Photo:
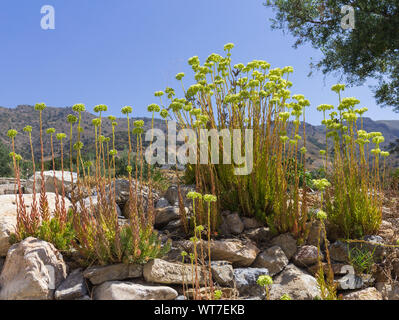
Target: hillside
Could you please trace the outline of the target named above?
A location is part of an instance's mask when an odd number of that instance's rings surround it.
[[[28,136],[21,130],[27,125],[32,125],[32,136],[33,144],[36,156],[40,156],[39,120],[39,116],[38,112],[34,110],[33,106],[21,105],[13,109],[0,107],[0,141],[9,146],[10,142],[6,132],[10,129],[16,129],[19,133],[15,139],[17,152],[23,155],[25,158],[30,157],[30,150]],[[76,114],[71,107],[61,108],[51,107],[47,107],[43,113],[43,131],[51,127],[56,128],[56,132],[63,132],[67,134],[67,138],[65,141],[65,146],[69,147],[69,123],[66,121],[68,114]],[[84,144],[84,151],[89,152],[94,152],[94,128],[91,121],[98,116],[85,111],[82,115],[82,127],[84,131],[82,134],[82,140]],[[128,139],[127,130],[127,123],[126,119],[118,118],[115,137],[117,150],[122,150],[126,148]],[[102,123],[102,135],[108,137],[112,137],[112,129],[111,122],[105,118]],[[44,151],[45,155],[51,155],[50,138],[45,132],[43,137],[44,143]],[[157,119],[154,126],[163,130],[166,128],[165,122]],[[151,118],[140,118],[145,121],[144,130],[151,127]],[[55,152],[59,152],[58,144],[56,141]],[[133,123],[138,118],[131,118],[131,127]],[[76,123],[74,129],[74,135],[76,135]]]
[[[40,154],[39,124],[38,113],[32,106],[24,105],[20,105],[13,109],[0,107],[0,141],[9,146],[10,144],[7,132],[10,129],[17,129],[20,133],[16,138],[16,144],[17,152],[21,153],[26,159],[30,157],[29,141],[27,135],[21,131],[27,125],[31,125],[33,129],[32,139],[37,158]],[[308,165],[312,168],[316,168],[321,166],[322,162],[318,151],[325,148],[325,132],[323,126],[315,126],[310,124],[306,124],[306,131],[308,155]],[[381,131],[387,141],[380,146],[384,149],[387,149],[391,143],[395,143],[399,136],[399,121],[391,120],[386,120],[374,121],[369,118],[364,118],[364,128],[368,131]],[[59,132],[69,133],[69,125],[66,120],[68,114],[74,113],[71,107],[62,108],[52,107],[48,107],[43,113],[43,129],[54,127]],[[86,111],[82,115],[82,126],[84,130],[82,136],[82,140],[85,146],[85,152],[94,152],[94,129],[90,121],[97,116]],[[127,146],[127,124],[126,119],[117,118],[118,125],[116,128],[116,146],[118,150],[124,150]],[[104,119],[102,126],[102,134],[107,137],[112,135],[111,123],[108,119]],[[49,135],[44,134],[44,151],[47,156],[51,154]],[[166,126],[164,120],[156,119],[154,127],[166,131]],[[399,166],[399,155],[393,155],[390,160],[390,165],[395,166]],[[151,128],[151,118],[142,118],[145,122],[145,129]],[[67,137],[64,145],[69,146],[69,141]],[[55,148],[57,154],[59,149],[58,144]],[[138,119],[133,117],[131,123]]]

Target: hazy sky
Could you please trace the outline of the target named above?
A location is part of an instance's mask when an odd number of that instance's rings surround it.
[[[262,6],[262,0],[84,0],[1,0],[0,8],[0,106],[13,107],[19,104],[32,104],[43,101],[48,105],[62,107],[81,102],[91,111],[95,104],[108,104],[110,113],[119,116],[121,107],[125,105],[133,105],[135,116],[147,116],[146,106],[157,101],[153,96],[153,91],[162,90],[167,86],[180,87],[174,78],[177,72],[186,72],[186,87],[193,83],[192,73],[187,65],[187,59],[197,54],[203,62],[210,53],[223,53],[223,44],[233,42],[236,46],[233,52],[233,63],[248,62],[254,59],[267,60],[274,67],[294,66],[292,93],[302,93],[313,103],[306,115],[310,123],[318,123],[322,117],[315,109],[321,103],[336,104],[337,98],[329,88],[339,80],[330,75],[326,78],[320,73],[308,78],[310,57],[318,57],[319,53],[308,46],[296,50],[292,48],[294,39],[280,31],[271,31],[269,19],[273,14],[272,10]],[[369,86],[348,89],[345,96],[356,96],[370,110],[367,115],[375,119],[399,119],[399,115],[376,105]],[[39,11],[43,5],[53,5],[55,9],[55,30],[42,30],[40,24],[42,15]]]

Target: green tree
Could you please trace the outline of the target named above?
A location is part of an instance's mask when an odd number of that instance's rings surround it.
[[[325,74],[336,72],[343,73],[343,79],[350,85],[362,85],[369,78],[378,79],[378,85],[373,88],[377,103],[383,106],[391,106],[399,113],[399,0],[269,0],[263,5],[273,8],[276,13],[275,19],[271,19],[273,29],[287,29],[297,39],[294,45],[295,48],[304,43],[310,43],[313,47],[322,51],[323,55],[322,59],[311,65]],[[345,29],[341,28],[341,22],[345,15],[340,9],[347,4],[354,8],[355,29]]]
[[[7,177],[12,175],[12,170],[10,165],[11,163],[11,161],[9,157],[9,150],[4,144],[0,142],[0,176],[3,177]]]

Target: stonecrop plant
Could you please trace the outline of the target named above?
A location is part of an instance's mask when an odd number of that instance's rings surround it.
[[[102,132],[102,113],[108,110],[106,105],[95,106],[94,111],[100,115],[92,121],[95,137],[95,148],[96,152],[94,161],[83,161],[82,151],[85,146],[81,140],[82,128],[82,114],[86,109],[84,104],[75,104],[72,109],[76,113],[68,115],[67,120],[70,125],[69,144],[69,160],[70,172],[64,172],[64,140],[68,135],[56,132],[55,128],[47,128],[46,133],[50,135],[51,153],[55,193],[55,210],[50,212],[44,179],[44,160],[42,130],[42,114],[47,106],[43,103],[35,105],[35,110],[39,111],[41,151],[40,193],[39,204],[36,200],[36,174],[33,179],[32,205],[30,211],[25,204],[20,179],[20,162],[23,158],[15,152],[15,138],[19,132],[9,129],[8,136],[10,137],[13,151],[10,155],[13,161],[14,169],[18,190],[16,194],[17,214],[17,227],[11,241],[21,241],[30,235],[52,243],[60,250],[65,251],[75,248],[80,252],[84,264],[98,263],[105,264],[122,262],[127,263],[143,263],[151,259],[163,256],[169,249],[169,243],[162,244],[153,226],[153,206],[150,191],[146,213],[144,199],[139,195],[143,184],[143,165],[138,168],[136,163],[143,162],[142,144],[138,145],[135,171],[130,164],[132,155],[129,113],[133,112],[131,107],[124,107],[121,112],[127,115],[129,144],[128,165],[125,169],[129,177],[129,196],[127,214],[128,218],[127,223],[120,223],[116,205],[116,176],[115,159],[118,153],[115,147],[115,117],[109,115],[112,127],[112,137],[103,137]],[[57,186],[55,166],[55,157],[54,136],[58,140],[61,157],[61,191]],[[72,183],[70,190],[71,209],[66,207],[66,195],[64,177],[69,173]],[[33,165],[35,165],[34,152],[32,142],[32,126],[26,126],[23,131],[28,133],[32,156]],[[133,134],[137,135],[140,143],[143,123],[139,121],[134,125]],[[131,179],[133,171],[137,180]],[[112,138],[112,149],[108,146]],[[76,168],[76,177],[74,180],[74,168]],[[87,198],[87,193],[95,195]],[[76,138],[74,142],[74,133],[76,129]],[[90,170],[94,166],[92,177]],[[151,186],[151,182],[145,182]]]
[[[333,105],[320,105],[317,109],[323,112],[324,116],[322,123],[326,129],[326,149],[320,152],[324,156],[326,171],[330,177],[332,188],[327,188],[325,197],[327,214],[330,222],[337,226],[343,236],[350,239],[357,238],[370,234],[375,234],[378,230],[382,220],[382,208],[383,192],[382,188],[381,159],[388,157],[389,153],[380,149],[380,144],[384,143],[384,138],[380,132],[366,132],[363,127],[363,115],[368,108],[355,108],[361,102],[355,98],[342,98],[341,95],[345,88],[341,83],[332,87],[333,91],[339,95],[339,104],[335,112]],[[332,110],[327,119],[326,110]],[[331,154],[328,147],[331,142]]]
[[[213,52],[202,65],[198,56],[190,58],[188,62],[194,72],[195,83],[186,88],[184,81],[185,73],[176,74],[177,81],[181,82],[184,98],[177,98],[175,90],[169,87],[162,91],[156,91],[155,96],[160,98],[162,109],[161,116],[176,121],[181,129],[192,129],[196,134],[196,147],[198,156],[202,145],[205,140],[200,133],[201,129],[229,130],[231,138],[234,130],[239,130],[243,138],[249,128],[253,133],[253,150],[249,150],[253,156],[253,167],[248,175],[235,175],[236,169],[245,169],[245,165],[234,163],[223,165],[222,161],[226,155],[233,159],[233,148],[227,148],[225,144],[231,144],[231,140],[227,142],[215,141],[219,147],[219,165],[210,160],[202,165],[197,156],[197,163],[187,165],[186,176],[192,176],[198,192],[214,194],[218,199],[218,206],[213,207],[211,217],[212,227],[216,231],[219,221],[219,212],[223,209],[239,210],[243,215],[257,217],[263,221],[267,220],[270,226],[279,232],[290,231],[297,235],[302,234],[306,224],[306,187],[301,192],[298,170],[305,167],[306,141],[305,136],[305,108],[311,104],[303,95],[291,95],[289,88],[293,85],[289,80],[289,74],[293,72],[293,67],[288,67],[271,69],[270,64],[265,61],[255,60],[245,64],[232,64],[231,54],[234,44],[228,44],[224,47],[225,57]],[[200,224],[206,224],[206,210],[198,203],[196,215]],[[245,139],[241,140],[241,150],[245,151]],[[211,154],[212,141],[208,145]],[[167,102],[161,99],[166,94]]]

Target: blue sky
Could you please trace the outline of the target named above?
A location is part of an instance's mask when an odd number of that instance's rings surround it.
[[[329,89],[339,80],[332,76],[324,77],[320,72],[308,79],[310,57],[318,58],[319,52],[308,46],[294,50],[292,46],[294,39],[280,31],[271,31],[269,18],[274,16],[272,10],[261,5],[263,0],[112,0],[1,0],[0,8],[0,106],[9,107],[40,102],[59,107],[70,106],[79,102],[85,103],[90,112],[95,104],[108,104],[109,114],[120,115],[120,109],[125,105],[133,105],[135,116],[145,116],[147,104],[159,101],[153,97],[153,91],[162,90],[167,86],[180,87],[174,78],[177,72],[186,72],[186,86],[192,84],[192,73],[187,65],[187,59],[197,54],[202,61],[212,52],[223,53],[223,44],[233,42],[236,46],[233,52],[233,63],[248,62],[254,59],[267,60],[273,67],[294,66],[292,93],[302,93],[313,103],[307,114],[307,120],[316,125],[322,117],[316,110],[317,105],[324,103],[336,104],[337,97]],[[346,95],[359,98],[364,106],[369,108],[368,116],[374,119],[399,119],[399,114],[376,106],[371,90],[366,86],[347,89]],[[40,26],[41,15],[40,10],[43,5],[54,5],[56,30],[42,30]]]

